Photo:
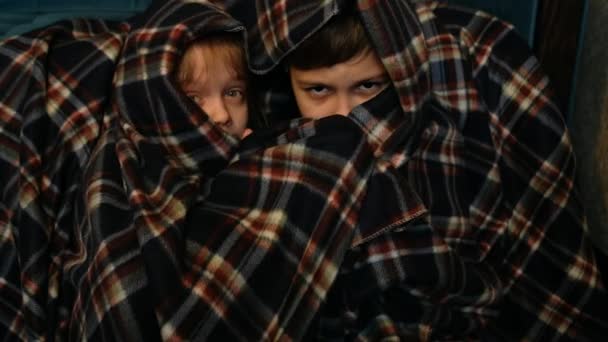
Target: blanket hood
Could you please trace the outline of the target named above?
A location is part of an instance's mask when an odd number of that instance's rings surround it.
[[[433,29],[432,12],[438,3],[414,3],[409,0],[377,1],[357,0],[353,1],[337,0],[311,0],[305,1],[285,0],[283,1],[235,1],[228,6],[228,11],[246,26],[248,33],[248,52],[250,60],[250,67],[254,73],[265,74],[279,66],[284,57],[297,48],[299,44],[322,27],[328,20],[348,6],[356,6],[374,47],[385,66],[399,95],[401,106],[405,113],[415,113],[432,94],[430,61],[433,53],[431,43],[426,38]]]
[[[175,0],[177,1],[156,1],[143,13],[129,20],[129,33],[122,49],[121,57],[117,64],[113,82],[114,92],[113,111],[119,115],[120,126],[129,140],[137,145],[136,150],[150,148],[166,156],[174,167],[188,173],[197,173],[204,169],[209,170],[208,164],[216,164],[213,170],[223,166],[238,143],[235,138],[230,136],[214,125],[195,103],[188,100],[180,91],[174,80],[174,73],[187,46],[194,41],[221,32],[231,32],[244,33],[244,27],[217,6],[209,3]]]

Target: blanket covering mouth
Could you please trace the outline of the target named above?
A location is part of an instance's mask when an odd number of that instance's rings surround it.
[[[346,117],[333,117],[318,121],[296,120],[271,131],[254,134],[237,160],[226,168],[236,153],[237,141],[219,128],[175,87],[171,74],[185,46],[198,37],[223,31],[241,32],[243,27],[213,5],[184,1],[158,2],[143,14],[123,23],[84,19],[63,21],[37,31],[9,38],[0,45],[0,84],[5,90],[0,98],[2,205],[0,213],[0,335],[3,340],[200,340],[230,336],[246,340],[302,338],[335,278],[346,251],[359,239],[374,231],[357,232],[358,213],[374,166],[373,149],[359,123]]]
[[[225,177],[221,171],[234,156],[238,142],[211,123],[201,111],[176,90],[170,75],[185,45],[197,37],[221,31],[243,31],[242,25],[209,4],[174,1],[161,2],[127,23],[86,20],[63,21],[43,29],[5,40],[0,47],[2,97],[0,104],[2,155],[0,169],[3,185],[0,218],[0,335],[3,340],[195,340],[235,334],[244,339],[273,339],[283,336],[300,336],[332,282],[343,254],[353,239],[358,210],[373,159],[362,130],[347,118],[295,123],[273,143],[266,140],[264,149],[251,149]],[[217,184],[229,183],[206,198],[203,184],[217,176]],[[327,141],[328,131],[339,132]]]
[[[346,6],[355,6],[371,40],[396,89],[401,109],[400,118],[374,115],[359,121],[356,111],[349,116],[361,123],[377,158],[376,167],[393,175],[380,182],[370,178],[366,199],[388,205],[396,196],[382,197],[386,190],[400,188],[419,203],[405,207],[426,213],[420,218],[403,223],[395,220],[383,234],[373,234],[348,251],[325,305],[310,329],[318,338],[444,340],[480,340],[534,341],[557,340],[596,341],[607,333],[608,315],[601,307],[607,303],[605,284],[597,267],[582,208],[574,188],[575,162],[568,131],[542,67],[513,27],[487,14],[450,6],[441,1],[379,0],[287,0],[279,1],[228,1],[228,11],[247,27],[251,69],[261,75],[279,67],[284,58]],[[373,227],[384,215],[374,216],[379,208],[368,211],[370,201],[363,204],[359,224]],[[281,112],[282,102],[269,102],[270,112]],[[280,89],[266,99],[284,99]]]
[[[525,53],[504,61],[505,48],[520,47],[510,27],[480,14],[470,16],[430,3],[359,1],[359,7],[370,31],[383,29],[374,23],[392,13],[403,13],[409,20],[384,29],[409,39],[376,41],[377,48],[396,86],[344,117],[330,117],[319,121],[296,120],[250,136],[236,159],[237,142],[217,127],[176,89],[170,75],[184,47],[196,37],[220,31],[242,31],[244,27],[209,4],[181,1],[158,1],[145,13],[125,23],[90,20],[64,21],[40,30],[8,39],[0,45],[0,132],[0,173],[2,188],[0,219],[0,336],[6,340],[200,340],[231,337],[243,340],[330,338],[396,338],[591,339],[606,332],[604,314],[605,292],[584,231],[584,219],[572,188],[573,162],[567,133],[545,89],[546,81],[533,58]],[[276,20],[297,5],[281,6],[265,12],[262,1],[247,1],[257,18],[268,13]],[[438,22],[449,17],[470,25],[455,35],[456,26]],[[331,16],[339,6],[325,0],[331,10],[315,12]],[[259,54],[249,46],[253,69]],[[386,42],[399,41],[398,53]],[[243,17],[251,38],[256,35]]]

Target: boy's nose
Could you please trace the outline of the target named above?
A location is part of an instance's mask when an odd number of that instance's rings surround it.
[[[350,112],[356,105],[355,103],[356,101],[353,97],[345,94],[338,94],[336,97],[336,104],[335,113],[341,115],[347,116]]]
[[[209,116],[214,123],[222,125],[229,123],[230,119],[229,113],[224,103],[221,99],[213,98],[215,99],[209,99],[203,104],[203,109]]]

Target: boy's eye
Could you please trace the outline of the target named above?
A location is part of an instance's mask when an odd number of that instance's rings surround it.
[[[362,82],[358,85],[358,89],[366,92],[380,90],[380,89],[385,87],[388,83],[388,81],[387,81],[381,80],[383,81],[366,81]]]
[[[378,86],[378,83],[376,82],[365,82],[361,84],[360,83],[360,88],[363,89],[372,89],[377,86]]]
[[[325,94],[328,90],[329,89],[325,86],[321,85],[314,85],[316,86],[312,86],[305,88],[305,91],[312,95],[319,96]]]

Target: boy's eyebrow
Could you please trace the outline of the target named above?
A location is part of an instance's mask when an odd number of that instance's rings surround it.
[[[357,80],[353,83],[359,83],[367,81],[380,81],[389,80],[389,75],[385,72],[374,75],[361,77],[362,78],[356,79]],[[325,85],[326,83],[325,81],[321,80],[304,79],[300,79],[294,78],[294,80],[297,84],[302,85]]]
[[[379,75],[370,77],[363,78],[359,81],[376,80],[388,80],[389,78],[388,74],[384,73]]]
[[[322,81],[304,80],[295,80],[296,83],[300,85],[324,85],[326,84]]]
[[[363,77],[359,79],[358,79],[353,83],[358,84],[359,84],[367,82],[381,82],[388,81],[389,79],[388,74],[385,73],[374,76],[368,77]]]

